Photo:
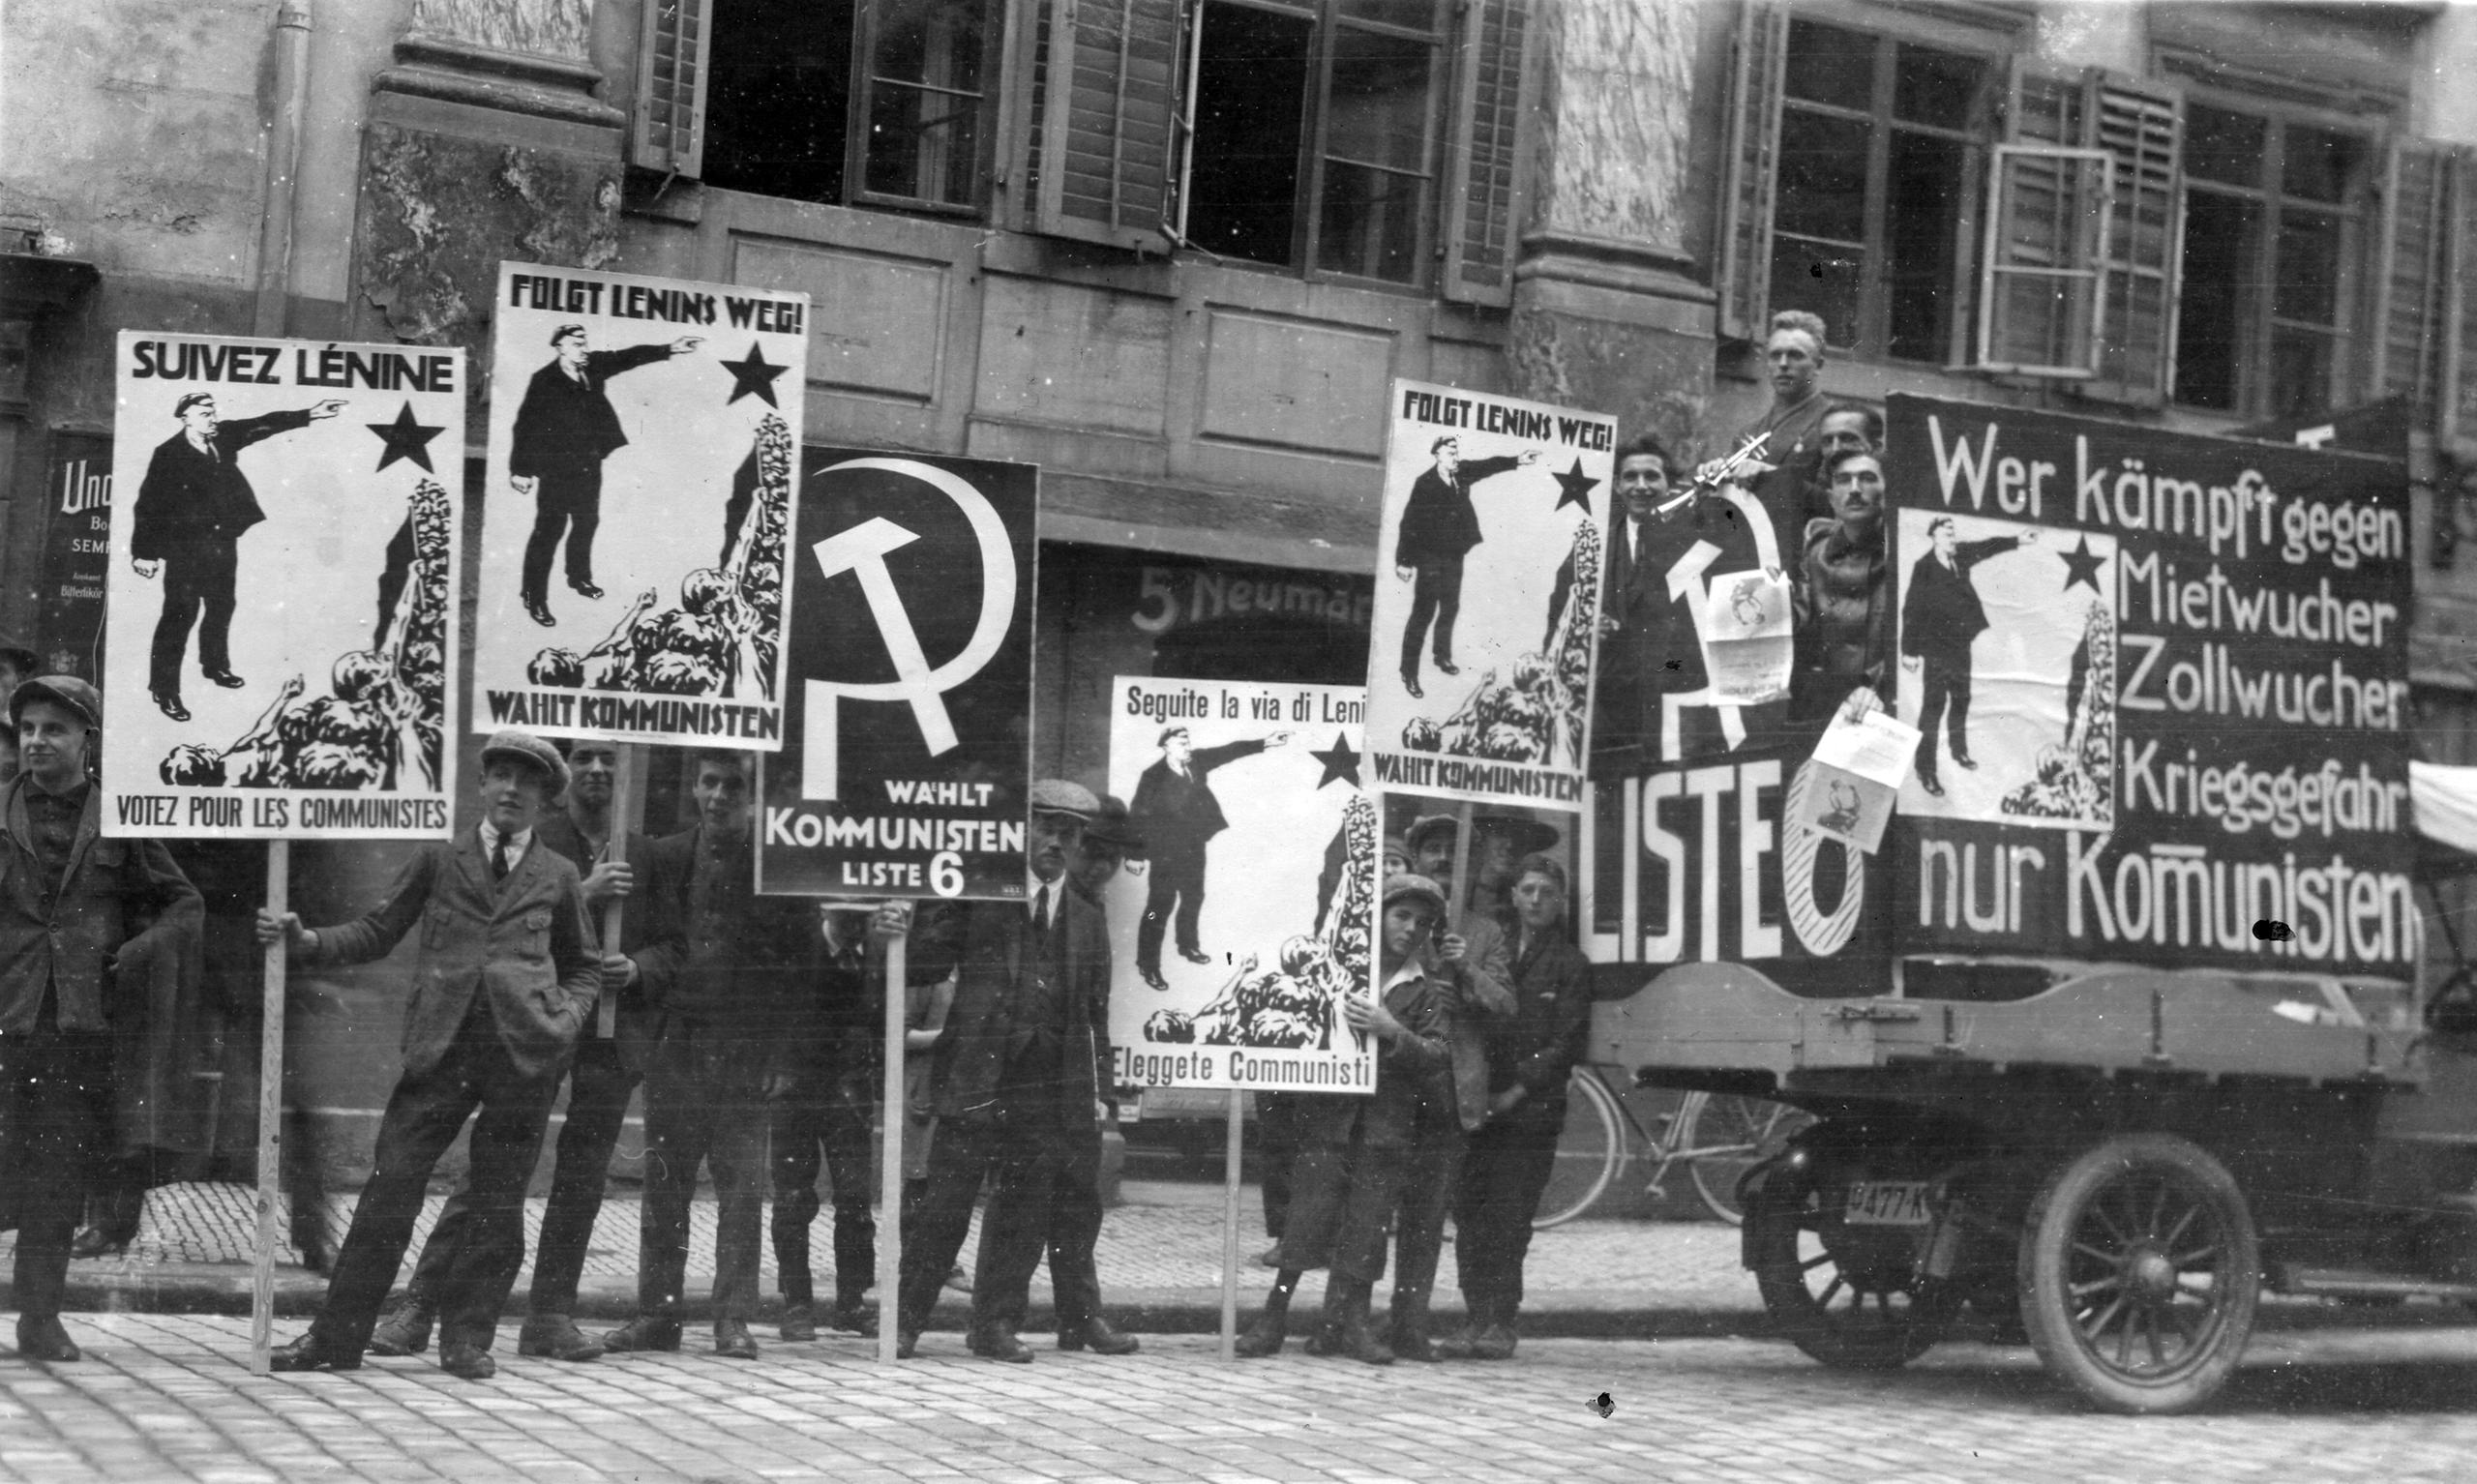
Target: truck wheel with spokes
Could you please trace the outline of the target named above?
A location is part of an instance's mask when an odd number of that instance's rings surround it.
[[[1747,1183],[1744,1214],[1745,1248],[1768,1313],[1797,1348],[1826,1366],[1849,1370],[1892,1370],[1920,1355],[1946,1333],[1960,1298],[1942,1284],[1916,1277],[1915,1239],[1895,1231],[1849,1228],[1822,1189],[1775,1170]]]
[[[2239,1361],[2253,1321],[2261,1283],[2257,1240],[2245,1200],[2233,1176],[2207,1151],[2181,1137],[2153,1134],[2113,1139],[2072,1159],[2051,1175],[2031,1205],[2017,1262],[2025,1326],[2044,1367],[2099,1407],[2126,1413],[2172,1413],[2199,1408],[2219,1390]]]

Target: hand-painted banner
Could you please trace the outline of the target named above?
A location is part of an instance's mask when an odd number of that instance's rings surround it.
[[[2407,496],[2396,466],[2363,458],[1897,396],[1890,402],[1890,472],[1900,619],[1899,714],[1923,732],[1894,832],[1897,932],[1906,949],[2404,974],[2414,963],[2419,926],[2409,883],[2407,624],[2411,600]]]
[[[114,837],[233,838],[442,837],[451,826],[458,573],[466,364],[458,350],[123,332],[119,339],[104,683],[110,742],[103,753],[104,833]]]
[[[789,621],[785,560],[793,539],[810,305],[803,294],[734,285],[652,279],[503,262],[497,283],[476,653],[475,729],[516,726],[546,734],[768,751],[782,746],[783,633]]]
[[[1038,474],[1033,465],[829,449],[808,451],[799,527],[809,545],[795,554],[790,655],[793,688],[783,753],[761,760],[761,827],[757,878],[761,892],[819,896],[893,895],[1019,901],[1024,900]]]
[[[1597,414],[1407,381],[1393,385],[1370,668],[1368,735],[1375,777],[1382,785],[1479,801],[1580,810],[1591,720],[1590,688],[1597,632],[1616,423]]]
[[[1374,1088],[1374,1048],[1343,1021],[1342,996],[1371,994],[1380,828],[1363,750],[1364,693],[1356,687],[1119,677],[1111,682],[1110,790],[1126,800],[1149,859],[1134,862],[1106,888],[1114,970],[1111,1035],[1120,1084],[1361,1092]]]

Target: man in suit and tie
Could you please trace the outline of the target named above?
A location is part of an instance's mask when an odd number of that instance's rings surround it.
[[[483,747],[482,818],[476,828],[429,846],[408,860],[376,906],[362,918],[321,930],[306,929],[297,915],[259,912],[260,941],[287,940],[297,960],[326,966],[383,958],[418,923],[423,934],[403,1037],[403,1071],[381,1119],[373,1167],[335,1267],[325,1304],[307,1333],[270,1357],[277,1372],[356,1369],[410,1238],[433,1165],[471,1116],[469,1219],[439,1296],[442,1368],[463,1379],[490,1378],[496,1320],[524,1258],[523,1202],[561,1074],[603,984],[576,867],[536,839],[536,827],[568,785],[568,767],[549,742],[521,731],[501,730]]]
[[[1158,737],[1163,756],[1142,772],[1130,808],[1133,830],[1148,842],[1151,869],[1145,911],[1139,927],[1137,960],[1139,973],[1155,991],[1169,988],[1159,965],[1165,931],[1175,915],[1179,950],[1189,963],[1204,965],[1213,961],[1200,949],[1199,923],[1204,897],[1208,846],[1211,837],[1227,829],[1227,819],[1207,780],[1215,767],[1287,744],[1289,730],[1198,751],[1185,725],[1172,724]]]
[[[935,1054],[937,1130],[919,1201],[908,1211],[899,1293],[899,1355],[910,1356],[970,1227],[974,1200],[987,1176],[995,1174],[973,1283],[970,1350],[989,1359],[1024,1363],[1033,1356],[1016,1336],[1027,1310],[1029,1282],[1055,1235],[1057,1261],[1071,1263],[1057,1283],[1059,1348],[1120,1355],[1138,1347],[1100,1314],[1097,1275],[1070,1265],[1090,1252],[1090,1242],[1057,1228],[1057,1211],[1098,1213],[1101,1144],[1099,1092],[1112,1071],[1107,1027],[1109,948],[1101,915],[1073,890],[1065,874],[1085,828],[1099,811],[1099,801],[1082,786],[1051,778],[1033,783],[1029,805],[1025,906],[1003,902],[945,903],[923,916],[910,956],[910,976],[917,984],[956,975],[955,999]]]
[[[1927,524],[1931,549],[1914,565],[1901,614],[1901,644],[1903,668],[1923,671],[1916,771],[1922,787],[1932,796],[1944,795],[1936,770],[1939,722],[1947,727],[1953,761],[1966,770],[1978,767],[1969,751],[1967,722],[1971,694],[1972,643],[1990,624],[1970,577],[1979,562],[2036,543],[2036,531],[1960,544],[1951,517],[1936,517]]]
[[[198,632],[199,664],[207,679],[224,688],[240,688],[246,681],[231,670],[228,644],[230,623],[236,608],[237,540],[265,518],[249,479],[236,462],[241,452],[258,441],[336,416],[346,404],[343,400],[321,401],[310,408],[223,422],[212,394],[192,391],[176,401],[175,415],[183,430],[156,447],[136,495],[131,540],[132,568],[143,579],[164,576],[164,597],[150,647],[149,690],[159,708],[175,723],[190,720],[180,694],[180,667],[194,626]]]
[[[1395,569],[1398,578],[1416,582],[1413,607],[1401,639],[1400,671],[1407,694],[1419,698],[1420,649],[1433,628],[1433,658],[1438,668],[1448,676],[1460,673],[1451,654],[1463,574],[1468,552],[1483,541],[1470,488],[1481,479],[1538,461],[1538,450],[1526,450],[1517,456],[1463,461],[1458,438],[1448,433],[1432,442],[1433,467],[1416,477],[1395,534]]]
[[[694,335],[619,350],[592,351],[584,326],[571,322],[554,329],[551,341],[555,357],[531,376],[514,424],[510,460],[511,484],[517,492],[536,498],[536,519],[523,555],[522,592],[527,614],[544,627],[556,623],[546,604],[552,556],[566,534],[565,576],[571,589],[591,600],[604,594],[593,581],[591,549],[598,523],[603,461],[629,441],[606,391],[609,380],[624,371],[694,351],[702,339]]]
[[[1656,747],[1660,724],[1660,697],[1671,672],[1673,598],[1654,557],[1655,508],[1669,496],[1673,480],[1682,474],[1657,437],[1646,431],[1618,450],[1617,491],[1620,503],[1611,519],[1603,561],[1603,584],[1599,599],[1599,643],[1593,731],[1594,754],[1622,766],[1654,759],[1646,751]],[[1552,626],[1571,579],[1563,571],[1551,608]],[[1699,668],[1689,633],[1683,641]]]

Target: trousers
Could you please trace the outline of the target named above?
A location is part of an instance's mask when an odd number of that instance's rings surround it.
[[[871,1203],[872,1133],[870,1112],[853,1081],[827,1067],[771,1105],[769,1142],[773,1203],[771,1234],[783,1296],[788,1304],[804,1305],[814,1302],[809,1230],[821,1206],[816,1184],[822,1162],[834,1206],[834,1267],[838,1306],[855,1305],[873,1285],[876,1261],[876,1225]]]
[[[1922,734],[1916,757],[1916,770],[1923,779],[1935,777],[1939,722],[1949,728],[1949,750],[1956,759],[1969,756],[1967,725],[1971,697],[1971,665],[1966,655],[1956,661],[1929,653],[1923,662],[1921,708],[1917,725]]]
[[[228,635],[236,608],[237,546],[231,537],[203,537],[164,561],[164,604],[151,638],[149,687],[157,696],[177,697],[180,693],[180,668],[193,628],[196,629],[201,670],[211,675],[229,671]]]
[[[523,554],[522,570],[522,595],[530,602],[546,600],[552,555],[565,534],[564,574],[572,587],[592,584],[592,544],[598,528],[602,474],[598,463],[585,468],[541,474],[536,489],[536,518]]]
[[[1452,660],[1454,627],[1458,616],[1460,590],[1464,573],[1464,558],[1458,557],[1422,563],[1417,567],[1413,607],[1403,634],[1400,651],[1400,672],[1412,678],[1419,674],[1421,642],[1434,623],[1433,654],[1441,663]]]
[[[579,1043],[568,1074],[569,1101],[555,1149],[553,1177],[537,1243],[528,1311],[535,1315],[572,1315],[589,1244],[605,1194],[610,1161],[624,1124],[627,1106],[641,1078],[621,1058],[615,1041],[584,1040]],[[449,1200],[424,1246],[413,1273],[412,1286],[434,1299],[444,1286],[473,1211],[468,1188]]]
[[[465,1342],[487,1349],[524,1255],[523,1202],[558,1085],[556,1074],[528,1076],[517,1070],[500,1044],[486,1002],[479,995],[438,1065],[400,1080],[382,1116],[372,1171],[338,1256],[326,1300],[312,1331],[322,1346],[346,1355],[362,1353],[403,1257],[435,1162],[471,1116],[466,1217],[435,1293],[443,1344]]]
[[[1555,1165],[1564,1111],[1561,1104],[1528,1117],[1489,1124],[1469,1137],[1454,1210],[1459,1288],[1474,1313],[1486,1301],[1517,1306],[1524,1295],[1523,1271],[1533,1232],[1532,1223]]]
[[[651,1057],[645,1079],[646,1177],[641,1234],[639,1306],[643,1316],[675,1320],[682,1306],[693,1202],[701,1165],[710,1167],[717,1197],[716,1268],[712,1291],[713,1319],[746,1321],[755,1314],[759,1293],[766,1172],[767,1114],[761,1080],[764,1048],[742,1035],[724,1034],[675,1017],[666,1022]]]
[[[0,1093],[7,1097],[9,1134],[0,1186],[15,1193],[17,1232],[13,1276],[17,1312],[23,1318],[52,1318],[60,1313],[72,1244],[89,1184],[99,1176],[113,1145],[113,1048],[110,1033],[62,1030],[47,999],[36,1028],[27,1035],[0,1038]]]
[[[977,1118],[941,1118],[931,1145],[928,1172],[906,1215],[909,1228],[903,1251],[899,1310],[904,1329],[922,1328],[969,1231],[973,1202],[985,1178],[993,1181],[974,1275],[972,1324],[976,1331],[1020,1329],[1028,1308],[1030,1279],[1049,1251],[1059,1325],[1072,1328],[1099,1316],[1100,1292],[1092,1255],[1100,1226],[1100,1139],[1097,1127],[1060,1112],[1036,1113],[1011,1110]]]

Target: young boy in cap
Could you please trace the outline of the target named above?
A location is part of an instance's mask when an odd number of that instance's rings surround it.
[[[1097,1227],[1101,1103],[1112,1061],[1107,1041],[1109,949],[1101,917],[1066,879],[1070,859],[1100,802],[1083,787],[1052,778],[1032,784],[1027,836],[1026,907],[996,902],[956,903],[924,916],[910,964],[913,983],[957,975],[955,999],[936,1053],[938,1132],[902,1259],[898,1354],[910,1355],[969,1228],[974,1199],[987,1175],[996,1173],[973,1285],[971,1350],[990,1359],[1029,1363],[1033,1354],[1016,1336],[1027,1308],[1029,1283],[1047,1244],[1069,1258],[1069,1272],[1056,1273],[1059,1349],[1126,1353],[1138,1345],[1100,1315],[1097,1277],[1073,1265],[1091,1246],[1087,1235],[1058,1229],[1059,1210]]]
[[[1376,1090],[1371,1095],[1301,1094],[1295,1099],[1303,1138],[1292,1173],[1293,1193],[1275,1258],[1279,1270],[1263,1311],[1237,1342],[1237,1354],[1253,1359],[1276,1353],[1285,1342],[1288,1303],[1304,1269],[1328,1268],[1323,1324],[1308,1349],[1385,1366],[1395,1357],[1367,1328],[1373,1284],[1382,1273],[1392,1213],[1403,1201],[1402,1185],[1420,1119],[1440,1105],[1452,1117],[1449,1038],[1457,995],[1449,985],[1428,973],[1420,953],[1444,914],[1445,898],[1435,881],[1405,873],[1387,878],[1379,923],[1379,987],[1375,997],[1345,996],[1343,1011],[1352,1028],[1375,1038],[1378,1057]]]
[[[18,1229],[14,1270],[17,1352],[30,1360],[75,1361],[81,1354],[58,1321],[72,1244],[89,1181],[111,1152],[114,1107],[114,1019],[119,985],[143,986],[153,955],[180,949],[182,935],[194,935],[200,915],[199,897],[158,841],[100,839],[102,808],[89,772],[100,739],[101,698],[92,686],[72,676],[46,676],[24,682],[9,697],[9,716],[19,746],[23,771],[0,792],[0,1096],[6,1099],[8,1136],[0,1150],[0,1188],[15,1192]]]
[[[496,1319],[524,1258],[523,1201],[563,1070],[603,984],[576,867],[536,840],[536,827],[568,786],[568,766],[550,743],[522,731],[501,730],[483,747],[479,825],[415,853],[370,914],[343,924],[312,931],[294,914],[258,913],[260,941],[287,940],[297,960],[326,966],[383,958],[418,922],[423,934],[403,1032],[404,1069],[383,1113],[372,1171],[340,1253],[323,1309],[306,1335],[273,1353],[275,1371],[356,1369],[413,1232],[432,1169],[470,1116],[469,1219],[439,1294],[441,1368],[463,1379],[490,1378]]]

